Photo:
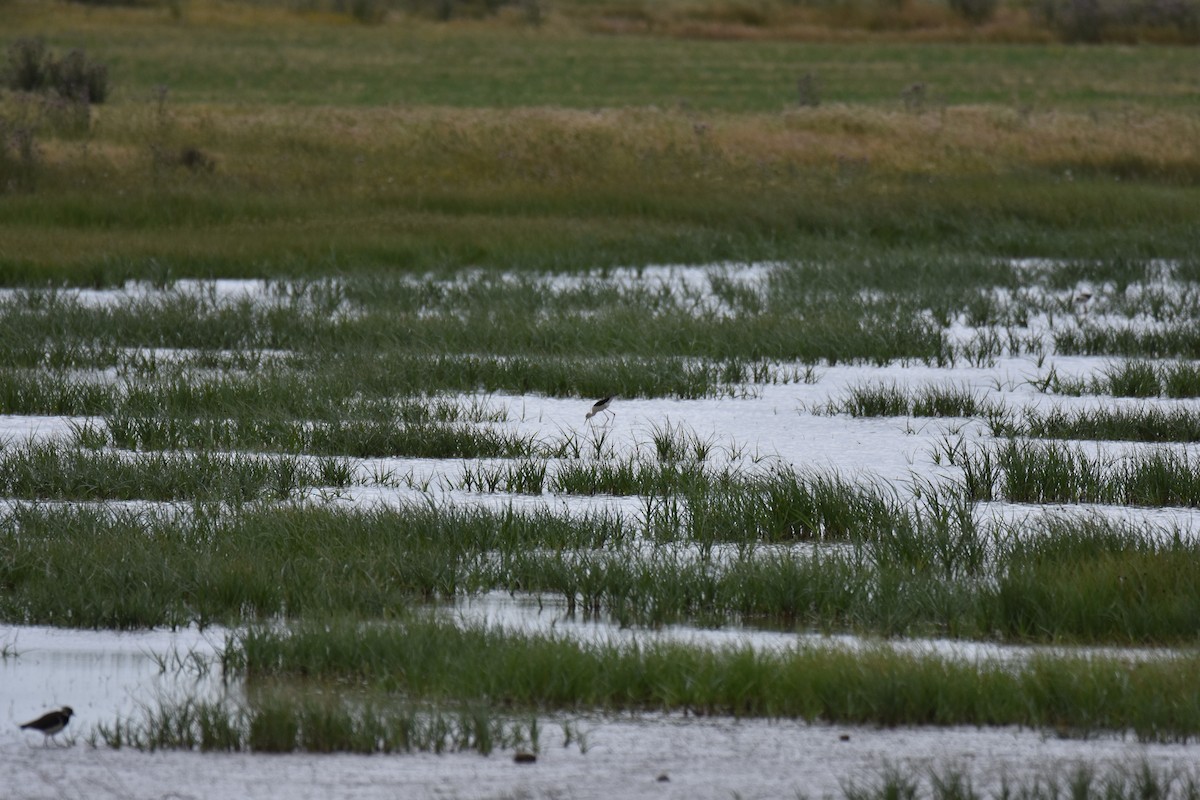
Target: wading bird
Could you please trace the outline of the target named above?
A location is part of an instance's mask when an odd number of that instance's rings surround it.
[[[615,418],[615,412],[611,411],[610,406],[615,398],[615,396],[608,396],[596,401],[585,417],[585,421],[598,414],[603,412],[607,412]]]
[[[37,730],[43,733],[47,741],[65,728],[74,712],[72,708],[67,705],[58,710],[48,712],[35,720],[20,725],[21,730],[30,729]]]

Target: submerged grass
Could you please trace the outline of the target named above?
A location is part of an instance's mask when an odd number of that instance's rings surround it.
[[[338,377],[388,381],[397,388],[420,391],[410,374],[421,369],[429,391],[443,384],[427,380],[439,371],[460,381],[445,388],[473,388],[488,377],[465,375],[472,367],[502,370],[505,358],[514,360],[509,372],[563,372],[594,361],[597,379],[616,380],[619,389],[629,382],[623,374],[645,362],[664,373],[659,385],[692,381],[732,383],[748,380],[752,365],[766,359],[888,362],[898,358],[936,360],[944,354],[941,334],[913,299],[901,304],[863,299],[846,289],[833,298],[775,283],[763,303],[735,314],[713,307],[705,292],[688,292],[666,286],[656,291],[628,286],[619,278],[570,281],[557,289],[543,280],[464,279],[462,285],[433,279],[415,281],[402,276],[368,279],[341,289],[354,303],[334,309],[299,301],[282,305],[245,299],[221,300],[197,291],[118,297],[108,304],[92,305],[46,293],[24,292],[0,304],[0,330],[21,366],[42,365],[49,342],[67,354],[58,359],[77,367],[93,356],[97,367],[111,366],[124,348],[269,352],[285,351],[293,368],[329,367]],[[393,304],[381,300],[399,295]]]

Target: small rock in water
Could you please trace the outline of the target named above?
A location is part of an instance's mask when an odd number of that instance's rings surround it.
[[[658,774],[656,781],[659,782],[669,782],[670,780],[669,775],[665,772]]]
[[[523,751],[519,751],[515,753],[513,760],[515,763],[522,764],[531,764],[536,762],[537,758],[535,754]]]
[[[849,741],[850,739],[850,735],[844,733],[839,736],[839,740],[843,742]]]

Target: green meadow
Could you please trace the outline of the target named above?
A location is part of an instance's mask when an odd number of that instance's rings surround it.
[[[1184,257],[1196,252],[1196,181],[1200,168],[1191,53],[1187,48],[894,41],[883,42],[773,41],[598,33],[582,23],[534,27],[504,21],[435,23],[419,16],[364,26],[342,17],[232,4],[184,3],[178,16],[156,6],[106,9],[8,0],[0,46],[39,36],[53,54],[79,48],[108,68],[109,97],[87,109],[9,92],[0,111],[6,127],[26,137],[0,148],[5,210],[0,229],[0,276],[12,284],[40,280],[112,283],[130,277],[314,274],[385,267],[423,270],[485,265],[518,270],[791,257],[801,253],[856,261],[867,246],[994,255]],[[819,78],[819,98],[797,90],[805,74]]]

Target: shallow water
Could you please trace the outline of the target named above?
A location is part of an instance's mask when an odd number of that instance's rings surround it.
[[[511,753],[383,756],[206,754],[182,752],[143,753],[126,750],[34,746],[8,738],[0,739],[0,796],[20,800],[28,798],[247,798],[391,800],[410,797],[627,799],[841,797],[846,783],[871,784],[889,765],[925,781],[929,769],[963,771],[979,793],[996,793],[1002,779],[1016,780],[1052,774],[1061,781],[1079,763],[1091,764],[1101,773],[1115,765],[1130,768],[1144,761],[1154,767],[1194,773],[1200,746],[1143,745],[1114,738],[1084,741],[1059,740],[1011,728],[882,729],[673,715],[628,719],[587,718],[579,722],[587,748],[562,747],[562,732],[549,723],[543,727],[542,750],[535,765],[514,764]]]
[[[813,648],[858,651],[882,648],[905,654],[935,656],[950,660],[1020,664],[1033,657],[1056,654],[1089,657],[1108,657],[1132,661],[1142,661],[1200,654],[1193,648],[1074,647],[1047,645],[1010,645],[969,640],[865,637],[852,635],[829,635],[807,631],[789,632],[728,625],[721,628],[702,628],[686,625],[669,625],[656,628],[624,627],[605,616],[590,616],[567,612],[565,601],[554,597],[540,597],[496,591],[474,596],[457,598],[436,608],[437,613],[466,625],[486,626],[514,632],[558,635],[582,642],[624,644],[655,642],[672,642],[711,648],[753,647],[758,650],[783,650],[791,648]]]
[[[240,698],[240,686],[223,686],[216,672],[189,668],[188,663],[209,663],[226,641],[224,631],[111,633],[10,626],[0,628],[0,643],[19,654],[0,661],[0,706],[6,722],[0,728],[0,798],[309,798],[352,797],[362,800],[402,797],[491,798],[713,798],[840,797],[847,782],[870,783],[892,766],[920,778],[931,768],[965,771],[978,791],[995,791],[1002,779],[1017,780],[1064,771],[1086,762],[1101,772],[1115,765],[1132,767],[1143,761],[1162,769],[1191,770],[1200,754],[1200,746],[1145,745],[1115,737],[1082,742],[1047,738],[1038,732],[1013,729],[936,728],[898,729],[670,715],[553,717],[541,719],[541,751],[536,765],[515,765],[511,752],[372,756],[291,754],[271,755],[116,750],[86,745],[87,733],[156,699],[190,695],[207,699]],[[879,646],[853,637],[818,637],[745,630],[702,631],[681,626],[652,632],[623,630],[607,622],[571,619],[555,604],[495,593],[455,604],[445,611],[460,619],[527,631],[540,630],[591,639],[674,638],[712,646],[744,644],[766,647],[803,643],[840,647]],[[60,704],[71,704],[77,713],[68,732],[49,744],[37,733],[18,731],[17,724]],[[1003,658],[1006,648],[968,643],[904,641],[891,646],[969,658]],[[564,747],[563,721],[583,737]],[[1009,648],[1007,656],[1018,657],[1033,648]],[[155,654],[170,662],[164,673]]]
[[[145,705],[156,706],[158,699],[168,700],[186,697],[204,700],[241,697],[241,683],[225,684],[221,679],[219,666],[213,663],[224,647],[226,631],[210,628],[203,632],[190,628],[173,631],[120,632],[79,630],[31,626],[0,625],[0,647],[10,654],[0,660],[0,746],[41,743],[41,733],[20,730],[18,726],[53,708],[68,705],[76,712],[62,738],[78,738],[98,724],[112,724],[120,717],[129,717]]]

